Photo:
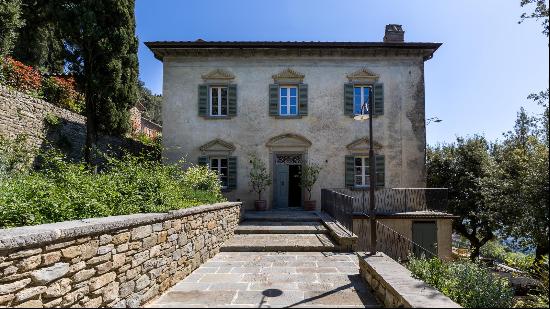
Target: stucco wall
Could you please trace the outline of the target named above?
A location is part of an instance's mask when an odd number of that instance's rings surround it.
[[[240,203],[227,202],[155,214],[141,214],[90,219],[8,229],[0,229],[0,306],[29,308],[74,307],[138,307],[157,296],[184,278],[204,262],[215,255],[224,241],[231,237],[240,219]]]
[[[402,218],[396,219],[380,218],[379,221],[383,224],[396,231],[396,232],[410,240],[413,240],[412,231],[412,224],[416,221],[424,222],[431,221],[435,221],[437,228],[437,253],[440,258],[446,260],[450,260],[452,257],[452,219],[448,218],[427,219],[419,218]],[[370,240],[368,236],[368,231],[370,231],[370,225],[368,219],[353,219],[353,232],[359,237],[357,251],[362,251],[370,249]],[[386,241],[388,240],[380,239],[377,241]]]
[[[358,122],[344,115],[343,98],[344,83],[348,82],[346,75],[365,67],[379,76],[379,82],[384,83],[385,103],[384,115],[376,118],[374,122],[374,140],[382,145],[381,151],[386,157],[386,187],[425,187],[425,167],[424,163],[425,139],[423,58],[419,57],[304,57],[258,56],[238,58],[224,57],[213,58],[168,56],[164,58],[163,115],[163,139],[166,161],[173,162],[185,156],[189,162],[196,162],[201,153],[199,147],[216,138],[235,144],[236,150],[231,154],[238,157],[237,189],[226,194],[230,200],[242,199],[248,207],[252,207],[255,196],[248,187],[249,160],[246,154],[254,150],[269,166],[271,159],[266,144],[269,139],[282,134],[291,133],[303,136],[312,143],[305,155],[309,161],[321,163],[324,167],[313,190],[313,197],[320,208],[320,188],[344,187],[344,157],[350,153],[346,146],[360,138],[368,137],[368,122]],[[305,75],[304,82],[309,86],[308,116],[300,119],[281,119],[268,116],[268,85],[273,83],[272,75],[280,72],[289,67]],[[230,119],[218,120],[204,119],[198,116],[198,84],[203,83],[201,75],[219,68],[234,74],[235,78],[231,83],[237,84],[237,116]],[[273,189],[269,188],[264,196],[271,205]]]

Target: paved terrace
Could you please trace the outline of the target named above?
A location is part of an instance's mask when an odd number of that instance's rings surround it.
[[[177,307],[295,307],[357,308],[381,307],[360,276],[356,254],[336,252],[338,247],[333,243],[329,233],[316,214],[303,212],[267,212],[265,213],[247,213],[234,238],[227,241],[221,252],[200,267],[153,302],[149,303],[148,307],[172,308]]]

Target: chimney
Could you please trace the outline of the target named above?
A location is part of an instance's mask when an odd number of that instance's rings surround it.
[[[402,25],[394,24],[388,24],[390,25],[386,25],[385,31],[385,35],[383,39],[384,42],[404,42],[404,30],[402,29]]]

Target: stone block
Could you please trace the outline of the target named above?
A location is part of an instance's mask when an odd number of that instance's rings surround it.
[[[143,249],[148,249],[152,247],[157,244],[157,235],[153,234],[153,235],[147,237],[143,239],[142,246]]]
[[[72,280],[67,278],[63,278],[49,285],[46,291],[45,296],[51,298],[59,297],[64,295],[70,291],[71,290],[71,286]]]
[[[35,296],[41,294],[46,291],[47,287],[45,286],[35,286],[37,287],[32,287],[24,289],[19,292],[15,295],[15,301],[19,303],[27,300],[34,297]]]
[[[97,255],[103,255],[109,253],[111,253],[114,248],[114,245],[112,244],[107,244],[109,245],[102,246],[97,249]]]
[[[151,281],[148,275],[145,274],[141,276],[136,280],[135,291],[140,291],[148,286],[151,282]]]
[[[131,233],[129,232],[125,232],[117,234],[112,238],[112,243],[115,245],[119,245],[125,243],[130,239]]]
[[[90,299],[84,303],[83,302],[83,307],[88,308],[96,308],[101,306],[103,302],[102,297],[100,296],[97,297],[92,299]]]
[[[69,273],[73,273],[81,270],[85,268],[86,267],[86,263],[83,261],[81,261],[75,264],[72,264],[69,268]]]
[[[138,253],[133,256],[132,265],[132,267],[135,267],[142,264],[144,262],[149,259],[150,255],[150,251],[149,250],[145,250],[145,251]]]
[[[89,265],[93,265],[105,262],[110,260],[112,255],[110,252],[109,253],[102,255],[96,256],[88,260],[87,263]]]
[[[108,262],[103,263],[96,266],[95,269],[97,270],[97,274],[101,274],[105,273],[109,271],[113,268],[113,263],[112,261],[108,261]]]
[[[32,300],[25,302],[14,307],[17,308],[43,308],[43,304],[41,300]]]
[[[46,284],[59,278],[63,276],[69,272],[69,263],[57,263],[52,266],[44,268],[39,269],[34,271],[30,273],[32,281],[38,284]]]
[[[116,273],[114,272],[110,272],[97,277],[95,277],[90,280],[90,290],[93,291],[98,289],[112,282],[116,279]]]
[[[74,258],[78,256],[82,253],[81,248],[81,246],[77,245],[75,246],[73,246],[61,249],[61,252],[64,258],[70,259]]]
[[[100,236],[99,241],[100,245],[103,245],[101,246],[108,244],[112,241],[113,237],[109,234],[105,234]]]
[[[59,261],[60,261],[62,255],[60,251],[54,251],[52,252],[46,253],[42,255],[42,264],[43,266],[47,266],[55,263]]]
[[[152,226],[150,225],[146,225],[138,227],[137,227],[131,230],[131,239],[134,240],[139,240],[144,238],[148,236],[152,233]]]
[[[131,280],[137,277],[141,272],[142,267],[141,266],[137,266],[139,267],[133,268],[131,269],[126,272],[126,276],[128,280]]]
[[[117,254],[113,255],[113,263],[112,267],[114,268],[118,268],[124,265],[126,260],[126,255],[123,253],[119,253],[121,254]]]
[[[35,248],[37,249],[32,249],[24,250],[12,253],[8,257],[13,260],[27,257],[40,254],[42,251],[42,249],[40,248]]]
[[[94,269],[84,269],[86,270],[82,270],[73,275],[72,279],[76,282],[80,282],[88,279],[92,277],[96,272],[96,270]]]
[[[122,283],[120,286],[119,293],[119,297],[124,298],[128,296],[134,292],[135,286],[136,285],[135,281],[129,281]]]
[[[82,253],[81,255],[84,260],[91,258],[96,255],[98,247],[99,247],[99,241],[97,240],[92,240],[88,242],[81,245],[81,249]]]
[[[19,269],[20,272],[24,272],[29,271],[34,269],[40,265],[42,259],[40,255],[33,255],[35,256],[30,256],[22,259],[17,265]]]
[[[62,307],[66,307],[84,298],[84,296],[88,294],[89,292],[89,288],[88,286],[84,286],[77,289],[63,296]]]
[[[111,283],[107,285],[104,289],[103,294],[103,301],[107,303],[107,302],[111,302],[115,300],[119,297],[119,293],[120,283],[118,282],[111,282]]]

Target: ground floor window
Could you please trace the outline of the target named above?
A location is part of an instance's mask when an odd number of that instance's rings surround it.
[[[228,159],[226,158],[211,158],[210,161],[210,169],[218,173],[222,187],[224,189],[228,188]]]
[[[367,156],[357,156],[354,161],[355,163],[355,181],[354,183],[356,187],[368,187],[370,183],[369,159],[369,157]]]

